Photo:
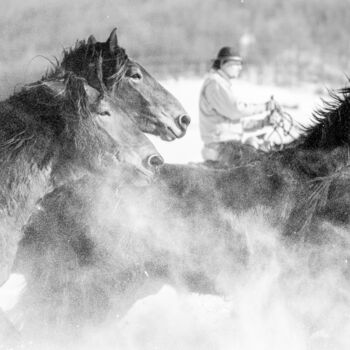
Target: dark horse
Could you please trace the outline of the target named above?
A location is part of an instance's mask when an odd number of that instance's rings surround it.
[[[62,63],[58,65],[57,70],[71,71],[80,76],[84,77],[91,86],[108,92],[136,123],[143,132],[149,133],[160,136],[164,140],[170,141],[183,136],[190,122],[190,118],[176,98],[165,89],[138,63],[130,59],[123,48],[119,46],[116,32],[114,28],[106,42],[97,42],[95,38],[91,35],[87,41],[78,41],[74,48],[64,51]]]
[[[143,179],[150,180],[153,176],[159,166],[163,164],[163,159],[148,138],[136,127],[134,123],[128,116],[124,110],[120,108],[108,94],[101,96],[101,92],[89,86],[83,78],[79,78],[71,73],[66,75],[80,82],[79,84],[83,84],[86,96],[79,96],[73,97],[81,99],[81,103],[88,104],[91,113],[93,113],[96,123],[101,130],[107,130],[111,138],[111,147],[115,147],[115,152],[114,157],[111,157],[110,161],[115,163],[115,167],[126,175],[128,171],[133,178],[138,175]],[[60,155],[57,169],[55,168],[54,174],[51,178],[52,184],[56,187],[65,182],[74,180],[86,174],[84,170],[81,175],[76,169],[70,159],[73,156],[68,152]],[[58,96],[65,94],[65,88],[64,79],[52,78],[45,80],[27,86],[22,90],[32,89],[41,85],[50,89]],[[105,169],[102,168],[96,171],[98,169],[91,169],[93,174],[101,174],[106,177]]]
[[[21,229],[36,206],[37,200],[57,186],[89,174],[97,174],[107,176],[117,182],[122,178],[125,182],[125,175],[129,174],[131,179],[137,174],[143,179],[153,177],[154,169],[164,161],[150,142],[108,95],[101,96],[102,93],[87,85],[84,79],[71,74],[67,74],[60,78],[48,78],[26,86],[5,101],[0,103],[0,117],[2,127],[0,133],[0,175],[2,179],[0,189],[0,219],[1,223],[0,264],[0,284],[4,283],[10,274],[18,243],[22,235]]]
[[[150,143],[137,129],[157,135],[166,140],[172,140],[177,137],[183,136],[190,121],[183,108],[176,99],[149,75],[141,65],[129,59],[123,48],[119,47],[115,30],[114,29],[106,42],[97,42],[91,35],[88,42],[79,41],[73,49],[65,50],[63,59],[47,77],[51,84],[65,74],[72,73],[86,80],[89,86],[96,89],[99,93],[98,99],[87,109],[90,115],[95,116],[94,120],[98,126],[93,129],[113,150],[108,157],[103,155],[99,150],[99,138],[88,140],[83,139],[88,133],[80,135],[75,130],[71,131],[66,125],[54,119],[43,116],[44,126],[50,127],[50,121],[55,128],[50,136],[54,137],[59,136],[58,144],[49,144],[50,149],[44,159],[43,170],[47,164],[52,165],[52,171],[50,175],[50,184],[57,186],[82,175],[86,165],[88,171],[101,171],[102,165],[109,163],[121,170],[118,162],[114,162],[115,158],[124,163],[132,164],[132,173],[138,172],[149,177],[153,174],[154,169],[163,163],[162,158]],[[16,248],[16,242],[7,253],[9,262],[0,283],[6,280]],[[118,126],[115,121],[115,115],[122,116],[126,119],[131,118],[140,125],[131,124],[124,120]],[[69,127],[78,127],[78,131],[84,133],[85,129],[81,128],[78,122],[73,123],[74,118],[66,119],[72,122]],[[124,164],[123,176],[119,177],[124,183],[130,175],[130,167],[126,172]],[[17,96],[13,96],[6,104],[13,111]],[[95,157],[104,163],[98,166],[89,161],[90,157]],[[73,139],[70,145],[60,138],[66,134]],[[26,213],[22,207],[18,210],[24,222],[29,209]],[[79,149],[86,147],[87,153],[75,154],[75,148]],[[4,176],[10,175],[9,186],[13,189],[12,176],[10,169]],[[19,114],[23,111],[28,114],[28,120],[31,115],[25,111],[28,106],[20,106]],[[79,98],[78,114],[83,109],[79,106],[81,101],[85,105],[85,99]],[[23,145],[31,144],[20,139],[18,144]],[[40,193],[31,201],[32,205],[36,198],[42,195],[45,191]],[[34,136],[28,137],[38,146]],[[32,87],[23,91],[38,91]],[[19,130],[20,135],[26,137],[26,133]],[[39,100],[38,109],[43,108]],[[32,106],[30,112],[37,112]],[[53,158],[57,156],[57,161],[51,162]],[[116,147],[115,138],[120,142]],[[19,223],[13,231],[18,231]],[[32,95],[34,105],[36,96]],[[77,134],[79,138],[75,138],[73,131]],[[62,93],[58,93],[57,97],[62,97]],[[7,119],[7,110],[3,117]],[[16,150],[22,150],[17,144]],[[89,118],[78,118],[84,121]],[[20,238],[17,234],[15,242]],[[132,181],[136,180],[132,174]],[[20,182],[24,178],[16,179]],[[28,165],[32,171],[32,165]],[[92,93],[93,89],[88,92]]]
[[[44,197],[40,210],[33,215],[25,231],[25,237],[21,242],[16,266],[17,270],[25,275],[28,282],[28,289],[22,300],[25,318],[38,320],[40,333],[45,329],[50,333],[50,326],[64,326],[71,330],[88,323],[104,320],[110,311],[119,312],[139,297],[145,283],[159,279],[181,284],[199,292],[218,292],[217,279],[222,271],[232,271],[249,262],[249,251],[245,238],[236,226],[234,217],[249,210],[254,214],[261,212],[267,222],[283,231],[285,239],[291,243],[298,241],[322,242],[323,238],[318,230],[312,230],[312,225],[317,225],[326,220],[338,225],[348,225],[349,188],[348,171],[350,113],[350,89],[344,89],[327,107],[315,114],[315,125],[307,130],[292,148],[263,155],[248,165],[225,170],[212,170],[196,166],[164,165],[161,169],[157,181],[146,188],[125,187],[118,190],[118,206],[114,196],[106,196],[110,191],[107,184],[102,183],[91,185],[88,179],[66,185]],[[231,260],[220,261],[221,255],[230,256]],[[30,334],[35,323],[27,322]]]

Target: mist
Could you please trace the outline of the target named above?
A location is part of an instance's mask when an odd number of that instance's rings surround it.
[[[220,225],[209,215],[203,218],[201,202],[187,215],[180,209],[176,211],[176,199],[160,188],[143,189],[123,186],[116,193],[103,185],[95,191],[81,187],[79,195],[86,199],[93,195],[94,201],[83,208],[77,208],[73,217],[70,199],[57,203],[58,213],[89,224],[90,229],[86,234],[92,243],[92,249],[84,258],[89,263],[77,263],[82,254],[59,244],[67,239],[63,235],[71,235],[70,246],[74,245],[75,228],[69,228],[64,232],[54,227],[55,220],[45,213],[46,221],[40,217],[32,220],[45,232],[49,225],[52,239],[32,243],[44,247],[46,251],[30,249],[24,260],[26,271],[45,268],[41,276],[34,272],[35,278],[27,280],[28,285],[21,289],[18,303],[7,313],[23,332],[28,349],[111,349],[315,349],[348,349],[350,300],[348,259],[350,244],[346,230],[324,223],[320,227],[322,231],[318,242],[293,242],[285,238],[269,221],[271,209],[256,207],[243,213],[232,212],[218,206],[216,211],[224,225]],[[68,208],[66,213],[60,212],[62,202]],[[32,290],[30,283],[39,284]],[[55,291],[54,286],[63,288]]]

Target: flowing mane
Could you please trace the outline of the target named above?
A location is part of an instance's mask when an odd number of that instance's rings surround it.
[[[324,101],[324,107],[315,111],[313,114],[314,125],[305,128],[305,133],[302,137],[299,144],[304,148],[309,149],[323,149],[325,150],[348,145],[350,147],[350,86],[336,91],[330,91],[331,101]]]
[[[5,282],[8,277],[22,232],[21,228],[34,209],[38,199],[45,195],[53,186],[94,171],[99,172],[105,169],[112,171],[119,168],[117,157],[120,145],[98,122],[96,108],[102,108],[100,103],[99,94],[95,89],[85,90],[86,83],[84,79],[68,73],[64,79],[43,80],[25,86],[6,100],[0,103],[0,239],[0,285]],[[104,107],[114,115],[116,114],[108,99],[104,99]],[[0,340],[2,330],[0,326]]]
[[[90,112],[87,104],[88,98],[81,80],[69,74],[65,80],[65,90],[59,95],[41,81],[25,87],[5,101],[0,103],[0,122],[2,126],[0,132],[0,176],[2,180],[0,186],[0,208],[11,215],[18,206],[22,207],[26,201],[32,184],[40,179],[47,182],[41,175],[45,174],[49,176],[49,169],[54,158],[63,156],[58,151],[60,142],[62,150],[74,147],[78,152],[82,147],[81,135],[87,131],[90,118]],[[68,142],[65,146],[63,139]],[[90,147],[92,151],[96,147]],[[41,190],[45,191],[44,185]]]
[[[79,163],[88,168],[93,168],[89,158],[94,159],[102,155],[105,146],[93,120],[92,113],[88,104],[88,97],[84,87],[84,80],[72,74],[66,74],[64,80],[64,89],[58,93],[45,84],[50,80],[43,80],[25,87],[0,105],[0,120],[2,125],[0,151],[0,162],[13,162],[17,156],[19,164],[23,161],[19,158],[28,158],[28,162],[36,162],[40,169],[46,166],[55,154],[59,158],[60,166],[64,166],[63,162],[64,158],[71,163],[76,162],[79,158]],[[38,147],[38,140],[42,140],[43,146],[35,152],[30,152],[31,147]],[[55,176],[55,168],[51,175]]]
[[[129,59],[124,49],[116,45],[112,52],[109,47],[109,43],[91,41],[94,39],[89,39],[88,42],[81,40],[77,41],[74,47],[64,50],[62,62],[58,66],[59,70],[71,71],[80,76],[84,77],[89,81],[94,79],[91,73],[91,65],[96,66],[98,71],[93,73],[99,74],[98,72],[100,69],[102,76],[102,80],[105,85],[109,87],[109,81],[112,79],[114,83],[118,84],[123,77],[126,71]]]

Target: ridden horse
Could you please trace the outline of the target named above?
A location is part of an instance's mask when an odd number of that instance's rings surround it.
[[[152,144],[108,95],[101,96],[101,93],[86,84],[85,80],[72,74],[67,74],[59,79],[48,78],[26,86],[6,100],[0,103],[0,117],[2,127],[0,133],[0,175],[2,179],[0,189],[0,219],[1,223],[0,264],[0,284],[4,283],[10,274],[18,243],[22,235],[21,228],[35,207],[37,200],[57,186],[81,177],[89,173],[107,176],[117,182],[128,175],[132,180],[137,173],[141,181],[150,179],[156,169],[163,161],[161,157]],[[1,323],[0,331],[5,331]]]
[[[160,136],[164,140],[170,141],[185,135],[186,130],[190,122],[190,118],[176,98],[165,89],[138,63],[130,59],[123,48],[119,46],[115,28],[105,42],[98,42],[92,35],[88,38],[87,42],[83,40],[76,43],[75,47],[64,51],[62,62],[58,65],[53,73],[61,70],[70,71],[85,78],[89,84],[100,90],[102,89],[108,92],[136,123],[143,132],[149,133]]]
[[[349,176],[350,134],[350,86],[336,92],[331,92],[331,100],[323,107],[313,113],[314,124],[304,128],[303,133],[300,137],[283,150],[279,151],[263,152],[257,152],[238,166],[234,166],[228,171],[223,170],[214,172],[203,169],[195,169],[188,167],[167,165],[163,168],[164,178],[170,188],[179,196],[186,195],[195,186],[197,191],[201,191],[200,178],[215,177],[216,190],[222,193],[223,202],[230,207],[246,210],[257,202],[267,206],[270,201],[272,208],[277,203],[273,201],[282,195],[282,199],[293,197],[292,212],[287,212],[284,218],[294,217],[293,211],[298,211],[299,223],[295,221],[286,224],[292,231],[286,230],[286,234],[298,233],[305,222],[310,220],[312,216],[319,215],[335,223],[346,223],[350,221],[347,209],[348,194],[346,190]],[[233,194],[230,185],[235,181],[241,182],[245,189],[239,193]],[[190,181],[193,173],[197,181]],[[238,189],[240,186],[232,186]],[[299,216],[304,211],[303,216]]]

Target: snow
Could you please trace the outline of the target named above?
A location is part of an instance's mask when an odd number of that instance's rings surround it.
[[[12,274],[5,284],[0,288],[0,308],[4,311],[10,311],[16,304],[21,293],[24,289],[26,285],[25,279],[22,275],[18,274]]]

